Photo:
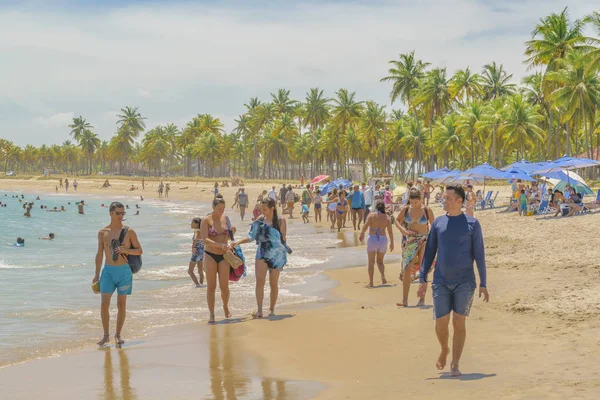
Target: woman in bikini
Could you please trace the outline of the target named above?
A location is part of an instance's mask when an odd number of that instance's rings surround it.
[[[425,206],[422,201],[420,192],[415,190],[410,192],[409,197],[409,205],[402,210],[395,221],[395,225],[399,229],[406,240],[403,245],[402,264],[402,271],[399,277],[403,284],[403,298],[402,303],[397,303],[398,306],[408,307],[408,298],[411,282],[419,275],[415,272],[420,269],[420,264],[424,254],[427,238],[429,231],[429,225],[434,221],[434,215],[430,208]],[[420,298],[417,306],[424,306],[424,298]]]
[[[369,237],[367,243],[368,265],[369,283],[368,287],[371,288],[374,286],[373,280],[374,276],[374,265],[376,261],[381,276],[382,284],[387,284],[385,273],[384,259],[388,246],[388,235],[389,237],[389,250],[393,252],[394,246],[394,240],[391,220],[386,213],[384,201],[377,201],[375,206],[376,212],[369,214],[363,227],[359,238],[362,243],[364,240],[365,232],[369,229]]]
[[[339,192],[339,197],[336,206],[335,216],[336,214],[338,232],[342,231],[341,230],[345,214],[346,216],[348,206],[348,202],[346,199],[347,194],[344,189]]]
[[[286,237],[287,228],[285,219],[279,216],[277,212],[276,202],[271,198],[265,197],[262,202],[262,216],[252,224],[251,229],[247,237],[232,243],[231,248],[247,243],[251,241],[256,241],[257,249],[255,264],[256,286],[257,312],[252,315],[256,318],[263,318],[263,310],[264,288],[266,280],[267,270],[269,274],[270,294],[270,312],[269,316],[275,316],[275,307],[278,296],[278,284],[280,273],[287,262],[287,253],[284,244]]]
[[[327,201],[328,212],[330,221],[331,221],[331,225],[330,229],[334,229],[336,220],[336,213],[338,198],[338,193],[337,188],[334,188]]]
[[[235,233],[235,228],[230,226],[229,218],[224,215],[225,201],[218,197],[213,200],[213,212],[202,220],[200,228],[200,239],[203,240],[205,248],[203,262],[203,266],[206,273],[207,287],[207,301],[210,317],[208,323],[215,323],[215,295],[217,283],[217,276],[219,284],[225,317],[228,318],[231,316],[228,306],[229,298],[230,294],[229,289],[229,279],[230,265],[224,258],[224,254],[229,248],[228,241],[230,237],[230,232]]]
[[[323,198],[322,198],[320,190],[317,190],[315,196],[314,194],[313,199],[315,214],[315,222],[321,222],[321,214]]]

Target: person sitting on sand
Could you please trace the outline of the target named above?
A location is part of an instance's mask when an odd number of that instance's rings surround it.
[[[102,188],[106,188],[111,187],[111,184],[110,184],[108,179],[106,179],[102,186]]]
[[[566,216],[573,216],[575,213],[583,211],[585,207],[582,200],[582,195],[578,193],[576,193],[569,198],[569,212]]]
[[[362,243],[364,241],[365,233],[369,229],[369,236],[367,244],[369,288],[374,287],[374,265],[376,261],[380,273],[382,284],[386,285],[384,258],[388,248],[388,236],[389,238],[389,250],[393,252],[394,246],[394,239],[391,220],[386,213],[385,204],[383,201],[376,201],[375,206],[376,212],[369,214],[360,234],[359,239]]]
[[[402,210],[395,221],[395,225],[400,231],[405,239],[403,244],[402,261],[402,270],[399,277],[403,284],[403,298],[402,303],[396,304],[399,306],[408,307],[408,298],[411,284],[414,279],[418,278],[418,273],[425,249],[430,225],[434,220],[433,210],[423,204],[419,191],[411,191],[409,197],[409,205]],[[417,306],[424,306],[425,298],[420,298]]]
[[[55,236],[55,234],[53,233],[48,233],[50,234],[46,237],[41,237],[40,240],[54,240]]]

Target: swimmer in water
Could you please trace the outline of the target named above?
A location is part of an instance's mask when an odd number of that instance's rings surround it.
[[[24,247],[25,245],[25,239],[20,237],[19,236],[16,240],[16,243],[12,246],[20,247]]]
[[[55,234],[53,233],[48,233],[50,234],[46,237],[42,237],[39,239],[44,240],[54,240],[55,236]]]

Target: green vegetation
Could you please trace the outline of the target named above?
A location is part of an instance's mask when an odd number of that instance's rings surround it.
[[[250,99],[233,132],[225,132],[219,119],[207,114],[200,114],[181,128],[172,124],[153,127],[146,132],[145,120],[136,107],[125,107],[117,117],[117,131],[110,141],[100,141],[84,117],[77,117],[69,127],[74,142],[67,140],[61,145],[20,147],[0,138],[0,164],[7,170],[38,174],[45,169],[75,173],[91,173],[102,171],[158,175],[164,174],[210,177],[237,175],[250,178],[288,179],[325,173],[335,176],[348,176],[348,163],[363,163],[371,173],[393,173],[402,179],[438,167],[465,169],[483,162],[488,162],[498,167],[521,158],[532,160],[554,159],[566,154],[598,158],[600,149],[600,38],[583,36],[587,25],[600,37],[600,11],[572,21],[566,9],[541,19],[533,29],[531,39],[525,43],[524,61],[533,71],[518,85],[511,82],[512,77],[499,62],[489,62],[478,74],[468,66],[450,76],[447,70],[418,59],[413,51],[389,62],[389,73],[380,80],[391,85],[391,104],[403,105],[405,110],[387,110],[385,105],[356,99],[356,92],[340,88],[331,99],[319,88],[310,89],[302,102],[291,99],[289,90],[281,89],[268,100]]]

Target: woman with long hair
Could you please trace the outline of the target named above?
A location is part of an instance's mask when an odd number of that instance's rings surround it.
[[[382,284],[387,284],[385,273],[384,257],[387,251],[388,245],[388,236],[389,238],[389,250],[393,252],[394,246],[394,240],[390,216],[387,216],[384,202],[380,200],[375,203],[376,212],[369,214],[363,227],[359,238],[361,242],[364,241],[365,232],[369,229],[369,237],[367,243],[369,288],[373,288],[374,270],[375,261],[377,263],[378,269],[381,275]]]
[[[251,229],[247,237],[232,243],[232,248],[251,241],[256,241],[257,247],[255,264],[256,286],[257,312],[252,315],[256,318],[263,318],[263,309],[264,289],[267,272],[269,273],[270,295],[270,312],[269,317],[275,315],[275,307],[278,296],[278,284],[280,273],[287,262],[287,255],[285,242],[287,229],[286,222],[282,217],[278,216],[276,204],[275,200],[267,197],[262,200],[262,216],[257,220],[252,223]]]
[[[434,215],[431,209],[423,204],[420,191],[412,190],[409,194],[409,198],[408,205],[402,209],[394,223],[401,232],[404,238],[402,260],[402,270],[399,277],[403,284],[403,298],[402,303],[397,303],[398,306],[408,307],[408,298],[411,282],[419,276],[416,273],[419,269],[424,254],[429,228],[434,219]],[[417,306],[424,306],[424,298],[420,298]]]
[[[229,290],[229,279],[230,265],[224,258],[224,254],[231,247],[227,244],[232,232],[235,233],[235,227],[231,227],[229,219],[224,215],[225,205],[225,201],[220,197],[216,197],[212,203],[213,212],[203,219],[200,226],[200,239],[203,240],[205,248],[203,262],[204,269],[206,273],[207,287],[207,301],[210,317],[208,323],[215,323],[215,295],[217,283],[217,276],[221,294],[224,312],[226,319],[231,316],[228,306],[230,293]]]
[[[337,188],[334,188],[330,194],[327,201],[328,212],[329,218],[331,222],[331,226],[330,229],[334,229],[336,220],[337,220],[336,213],[338,198],[338,192]]]
[[[345,221],[345,215],[347,214],[348,204],[349,204],[346,198],[347,195],[345,190],[341,190],[339,193],[339,198],[336,204],[336,212],[335,210],[336,215],[338,232],[340,232],[342,226]]]

